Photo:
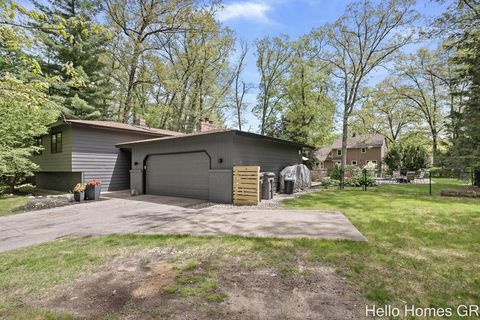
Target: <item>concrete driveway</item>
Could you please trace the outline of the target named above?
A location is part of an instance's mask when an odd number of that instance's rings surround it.
[[[8,216],[0,217],[0,252],[11,250],[54,240],[60,237],[140,232],[145,233],[168,234],[211,235],[217,236],[230,235],[270,237],[301,237],[366,241],[366,239],[350,222],[342,213],[336,212],[273,209],[257,210],[242,210],[241,207],[230,210],[212,211],[207,208],[195,209],[190,207],[202,204],[201,200],[168,197],[146,196],[116,198],[24,213]]]

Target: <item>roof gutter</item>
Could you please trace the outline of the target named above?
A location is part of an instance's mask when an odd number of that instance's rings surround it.
[[[142,134],[149,135],[156,137],[160,137],[169,136],[165,134],[164,134],[146,131],[134,130],[135,129],[118,128],[114,128],[105,126],[101,126],[90,124],[81,123],[73,122],[66,120],[65,123],[76,126],[86,127],[91,128],[103,130],[115,131],[126,132]]]

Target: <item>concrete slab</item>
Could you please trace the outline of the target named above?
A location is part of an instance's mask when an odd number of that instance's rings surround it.
[[[102,192],[102,197],[107,198],[123,199],[161,204],[168,205],[178,206],[186,208],[197,206],[203,203],[207,203],[207,200],[189,198],[175,197],[170,196],[148,195],[150,194],[145,195],[131,196],[130,194],[130,190],[123,190],[121,191],[114,191]]]
[[[123,199],[113,198],[106,200],[91,202],[0,217],[0,252],[24,247],[54,240],[66,236],[99,235],[118,233],[148,233],[171,234],[208,235],[218,236],[227,235],[292,238],[341,239],[365,241],[366,239],[350,222],[344,215],[339,212],[270,209],[258,210],[227,209],[223,211],[212,211],[207,208],[201,209],[187,208],[195,202],[187,199],[183,200],[172,197],[162,197],[158,199],[137,196]],[[176,205],[161,203],[165,201]]]
[[[193,215],[181,221],[175,221],[150,229],[148,232],[164,234],[215,235],[235,235],[253,237],[305,238],[324,239],[363,241],[367,240],[341,212],[329,211],[295,210],[276,209],[272,210],[227,211],[211,213],[207,212],[201,215]]]

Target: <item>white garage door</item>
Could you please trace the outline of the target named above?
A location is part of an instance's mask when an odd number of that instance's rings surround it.
[[[193,153],[188,153],[165,155],[152,155],[148,157],[146,164],[146,194],[174,196],[202,199],[208,200],[209,196],[209,174],[210,160],[206,153],[202,152],[197,152]]]

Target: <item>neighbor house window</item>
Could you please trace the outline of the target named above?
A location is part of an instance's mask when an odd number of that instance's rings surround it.
[[[341,156],[342,155],[342,151],[343,150],[339,149],[337,151],[337,156]]]
[[[368,160],[367,163],[368,165],[370,163],[377,164],[377,161],[375,160]]]
[[[361,148],[361,153],[366,153],[367,148],[366,150],[366,148]]]
[[[38,147],[42,147],[43,145],[42,137],[37,137],[35,138],[34,139],[34,146]],[[42,155],[42,150],[38,150],[33,153],[33,155]]]
[[[351,163],[351,165],[357,165],[357,161],[356,160],[352,160]]]
[[[51,153],[58,153],[62,152],[62,134],[63,133],[59,132],[51,135]]]

